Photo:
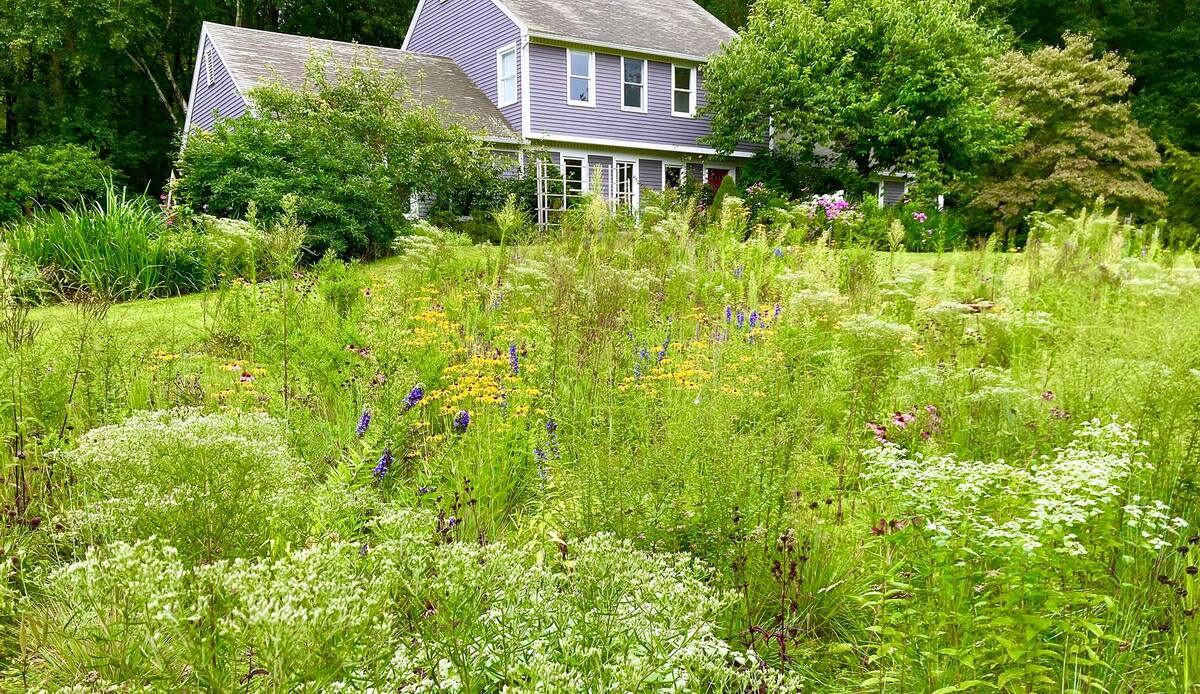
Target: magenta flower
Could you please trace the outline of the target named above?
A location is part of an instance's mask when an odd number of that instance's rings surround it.
[[[915,212],[912,214],[912,218],[919,223],[924,224],[927,220],[927,215],[923,212]]]
[[[872,422],[868,422],[866,426],[874,435],[876,440],[881,443],[887,442],[887,431],[885,427],[879,424]]]

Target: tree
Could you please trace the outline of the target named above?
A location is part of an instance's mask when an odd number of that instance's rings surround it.
[[[927,186],[958,178],[1012,143],[1016,134],[998,109],[996,93],[988,78],[985,61],[1003,48],[995,33],[977,23],[964,0],[936,0],[919,3],[903,0],[762,0],[755,5],[748,27],[704,72],[715,146],[730,151],[739,141],[771,139],[780,150],[838,167],[860,183],[874,171],[896,169],[920,173]],[[833,151],[826,158],[815,154],[826,147]]]
[[[419,104],[400,75],[364,61],[328,69],[319,55],[310,60],[305,81],[297,90],[276,82],[250,91],[254,114],[219,122],[212,133],[191,133],[177,165],[180,175],[175,188],[180,203],[218,215],[242,217],[253,203],[267,222],[284,214],[284,198],[292,193],[299,198],[298,218],[310,229],[307,250],[318,257],[329,249],[343,256],[371,255],[385,250],[404,223],[409,191],[436,196],[446,206],[482,190],[496,189],[497,171],[491,152],[465,123],[453,122],[435,106]]]
[[[36,145],[22,150],[0,154],[0,225],[40,206],[79,203],[80,199],[100,196],[116,174],[112,167],[100,160],[94,152],[81,146],[68,144],[55,147]]]
[[[1158,212],[1166,198],[1146,180],[1160,164],[1159,155],[1147,131],[1134,120],[1126,95],[1134,79],[1127,73],[1127,63],[1112,52],[1096,56],[1091,38],[1067,33],[1063,47],[1045,47],[1028,54],[1016,50],[994,61],[989,74],[1005,95],[1005,102],[1029,124],[1026,135],[1003,164],[990,166],[971,205],[1010,225],[1034,210],[1075,209],[1092,204],[1099,196],[1118,204],[1124,211],[1146,215]]]

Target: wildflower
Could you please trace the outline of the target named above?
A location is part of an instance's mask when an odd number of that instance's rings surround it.
[[[361,415],[356,428],[356,436],[360,437],[364,436],[368,429],[371,421],[371,414],[369,410],[364,409]]]
[[[376,466],[373,471],[373,476],[377,479],[382,479],[387,473],[393,461],[393,457],[390,448],[385,448]]]
[[[557,423],[553,418],[549,418],[546,423],[545,427],[549,440],[550,451],[555,458],[559,458],[561,457],[558,444],[557,435]]]
[[[885,427],[879,424],[872,422],[868,422],[866,426],[874,435],[877,441],[881,443],[887,442],[887,432]]]
[[[775,303],[773,310],[773,320],[778,319],[781,313],[782,308],[780,303]]]
[[[733,276],[737,279],[741,279],[743,275],[744,271],[744,265],[738,265],[733,271]]]
[[[749,325],[751,329],[758,327],[759,321],[759,316],[757,311],[752,311],[750,315],[749,321]]]
[[[892,414],[891,421],[898,429],[903,429],[916,418],[912,413],[898,411]]]
[[[1060,419],[1070,419],[1070,413],[1057,407],[1050,408],[1050,415],[1055,418]]]
[[[733,310],[731,306],[727,305],[725,309],[725,320],[727,324],[732,321]]]
[[[912,214],[912,218],[919,223],[924,224],[927,220],[927,215],[922,212],[915,212]]]
[[[773,251],[774,255],[778,258],[782,259],[784,257],[784,253],[783,249],[779,247],[775,247]]]
[[[669,336],[665,338],[661,348],[657,355],[657,362],[662,362],[666,358],[670,341]]]
[[[1050,390],[1044,390],[1041,395],[1042,399],[1046,401],[1053,401],[1055,398],[1055,393]]]
[[[508,349],[510,366],[512,375],[518,375],[520,370],[517,347],[515,343],[510,343],[509,350]]]
[[[745,316],[743,311],[739,310],[737,313],[737,329],[743,329],[745,322]]]
[[[457,433],[465,433],[469,427],[470,421],[470,415],[468,411],[464,410],[460,410],[453,419],[453,430]]]
[[[407,411],[419,403],[424,398],[425,394],[423,387],[420,385],[415,385],[410,391],[403,401],[402,411]]]
[[[243,371],[240,377],[240,382],[245,383],[249,383],[255,381],[255,376],[248,371]]]

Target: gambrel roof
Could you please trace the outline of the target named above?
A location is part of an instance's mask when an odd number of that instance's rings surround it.
[[[519,139],[497,108],[450,58],[413,53],[396,49],[290,35],[205,22],[202,31],[209,37],[221,61],[243,96],[260,83],[278,81],[293,87],[302,86],[306,73],[306,63],[312,55],[330,54],[335,64],[346,65],[363,56],[372,56],[381,68],[398,72],[405,78],[416,99],[425,105],[437,105],[450,116],[494,139],[515,141]]]
[[[496,0],[516,21],[527,29],[531,36],[597,46],[630,49],[656,55],[688,57],[702,62],[719,51],[724,43],[735,37],[736,33],[692,0]]]

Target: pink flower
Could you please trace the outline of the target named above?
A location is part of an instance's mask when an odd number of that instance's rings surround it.
[[[1055,394],[1052,390],[1047,390],[1042,392],[1041,396],[1043,400],[1050,401],[1055,400]]]
[[[922,224],[924,224],[927,220],[927,215],[922,212],[915,212],[911,215],[913,219]]]
[[[897,428],[902,429],[906,428],[908,424],[915,420],[915,415],[911,413],[896,411],[891,417],[891,421]]]
[[[874,422],[868,422],[866,426],[874,435],[876,440],[881,443],[888,441],[886,428]]]

